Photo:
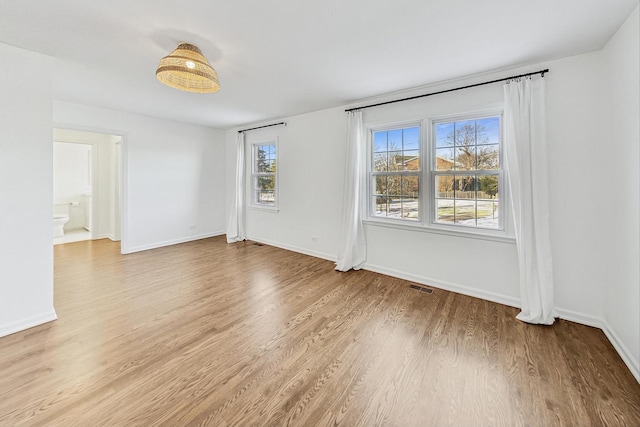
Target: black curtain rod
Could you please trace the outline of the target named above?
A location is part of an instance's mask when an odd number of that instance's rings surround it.
[[[456,91],[500,82],[540,74],[543,78],[545,73],[549,72],[549,69],[547,69],[538,71],[499,79],[450,89],[409,97],[401,99],[377,103],[354,108],[346,109],[345,112],[349,112],[389,104],[411,100],[424,97]]]
[[[275,126],[281,125],[285,125],[286,127],[286,123],[284,122],[280,122],[278,123],[277,123],[261,126],[250,128],[237,131],[239,132],[237,133],[241,133],[258,129]]]

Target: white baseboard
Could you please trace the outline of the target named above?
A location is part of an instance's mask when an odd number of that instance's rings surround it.
[[[364,269],[378,273],[400,278],[406,280],[441,289],[502,304],[518,308],[520,307],[520,301],[516,298],[457,284],[429,278],[408,273],[372,264],[366,263]]]
[[[122,254],[128,254],[148,250],[169,246],[177,244],[189,242],[217,236],[224,235],[227,231],[219,231],[215,232],[197,235],[176,239],[144,245],[136,246],[129,248],[122,248]]]
[[[589,326],[601,329],[603,329],[603,320],[597,317],[588,315],[571,310],[559,308],[555,309],[558,318]]]
[[[115,239],[115,238],[112,234],[108,234],[108,233],[106,234],[102,234],[95,237],[92,237],[92,240],[109,239],[112,241],[119,241],[119,239]]]
[[[513,307],[520,308],[520,302],[518,298],[511,297],[481,290],[461,285],[423,277],[410,274],[400,271],[374,265],[365,264],[364,269],[441,289],[495,302]],[[608,324],[607,322],[597,317],[588,315],[571,310],[557,308],[556,312],[559,318],[588,326],[597,328],[602,330],[624,362],[639,383],[640,383],[640,363]]]
[[[272,241],[270,240],[252,236],[247,236],[247,240],[255,241],[256,242],[265,244],[283,249],[288,250],[295,252],[330,261],[336,262],[336,256],[334,255],[328,254],[294,246]]]
[[[601,329],[638,382],[640,383],[640,363],[611,327],[606,320],[593,316],[587,315],[571,310],[556,308],[556,312],[559,318],[595,328]]]
[[[27,329],[46,323],[53,321],[57,319],[57,315],[54,309],[50,310],[50,311],[17,321],[4,325],[0,325],[0,337],[6,336]]]
[[[640,384],[640,361],[636,358],[606,321],[602,321],[603,325],[602,329],[605,334],[631,372]]]
[[[517,298],[466,286],[416,275],[372,264],[365,264],[364,269],[374,272],[457,293],[486,300],[513,307],[520,308],[520,300]],[[584,314],[572,310],[557,308],[558,318],[601,329],[605,334],[636,379],[640,382],[640,364],[609,325],[603,320],[597,317]],[[249,240],[334,262],[336,261],[336,256],[274,241],[252,236],[246,238]],[[124,253],[131,253],[215,236],[224,235],[226,231],[180,239],[148,245],[135,247]]]

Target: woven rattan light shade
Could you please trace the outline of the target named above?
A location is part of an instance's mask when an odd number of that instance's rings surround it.
[[[220,88],[216,71],[212,68],[197,46],[187,43],[181,43],[172,53],[161,60],[156,71],[156,75],[159,81],[170,87],[185,91],[199,93],[210,93],[218,91]]]

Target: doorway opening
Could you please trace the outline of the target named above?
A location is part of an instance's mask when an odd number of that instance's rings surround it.
[[[84,240],[92,240],[108,238],[114,241],[120,241],[122,237],[122,135],[117,135],[68,129],[54,128],[53,137],[53,207],[54,217],[53,244],[61,244]]]

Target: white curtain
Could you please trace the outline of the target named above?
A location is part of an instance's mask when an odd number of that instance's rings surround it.
[[[362,111],[350,111],[348,115],[348,128],[345,177],[342,226],[340,230],[338,253],[336,265],[336,270],[345,271],[352,269],[360,269],[366,261],[366,247],[365,236],[362,221],[362,195],[364,183],[365,161],[363,153],[364,131],[362,120]]]
[[[237,138],[237,152],[235,190],[234,201],[232,207],[230,216],[227,227],[227,242],[230,243],[242,241],[246,239],[244,222],[245,214],[245,143],[244,132],[239,132]]]
[[[528,78],[523,80],[511,81],[504,86],[505,158],[505,168],[508,179],[510,196],[518,255],[520,276],[521,313],[516,317],[521,321],[538,324],[552,324],[554,320],[553,284],[549,225],[547,160],[545,126],[545,82],[543,77],[535,80]]]

